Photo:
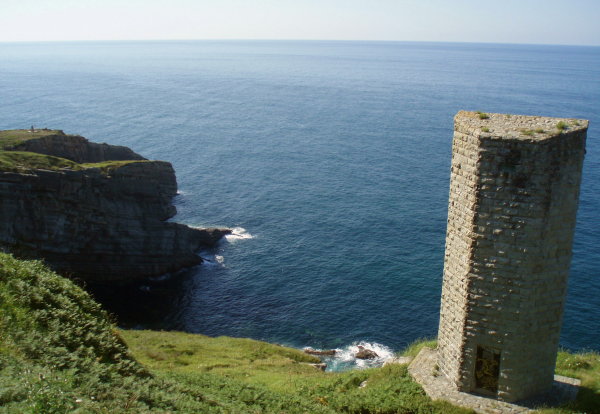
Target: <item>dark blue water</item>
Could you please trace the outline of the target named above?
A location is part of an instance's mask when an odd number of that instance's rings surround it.
[[[100,296],[125,326],[175,329],[214,335],[244,336],[297,346],[343,347],[357,341],[375,342],[397,350],[416,338],[436,335],[442,274],[453,116],[460,109],[591,119],[567,305],[561,342],[568,349],[599,348],[600,338],[600,232],[598,216],[600,209],[600,48],[582,47],[374,42],[200,41],[196,42],[143,42],[0,44],[0,128],[50,127],[84,135],[93,140],[129,146],[146,157],[171,161],[177,172],[181,193],[175,201],[179,212],[175,220],[193,225],[238,227],[242,237],[223,243],[217,250],[203,253],[211,262],[174,277]]]

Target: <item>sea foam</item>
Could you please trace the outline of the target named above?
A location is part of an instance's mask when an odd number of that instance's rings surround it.
[[[241,227],[234,227],[231,234],[229,234],[224,237],[226,241],[230,242],[234,242],[238,240],[251,239],[254,237],[245,229]]]
[[[355,342],[345,347],[335,349],[336,352],[334,356],[325,356],[321,358],[327,365],[326,371],[343,371],[353,369],[363,369],[382,366],[388,360],[394,357],[394,352],[388,347],[382,344],[371,342],[362,341]],[[373,351],[377,354],[377,357],[372,359],[359,359],[354,356],[359,352],[360,347]]]

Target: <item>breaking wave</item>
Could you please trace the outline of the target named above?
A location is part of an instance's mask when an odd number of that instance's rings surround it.
[[[394,352],[388,347],[378,343],[361,341],[355,342],[343,348],[336,348],[334,356],[321,356],[322,361],[327,364],[326,371],[333,371],[338,372],[353,369],[363,369],[382,366],[388,360],[394,357]],[[356,358],[356,354],[362,349],[374,351],[377,357],[370,359],[362,359]]]
[[[238,240],[251,239],[254,237],[245,229],[241,227],[235,227],[232,229],[232,233],[225,236],[225,240],[229,242],[233,242]]]

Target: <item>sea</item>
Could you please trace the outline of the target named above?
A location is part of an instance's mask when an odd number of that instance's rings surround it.
[[[362,344],[387,357],[418,338],[436,336],[439,317],[454,114],[463,110],[590,119],[569,287],[560,344],[570,350],[600,349],[600,47],[450,43],[341,41],[143,41],[0,43],[0,129],[43,127],[60,129],[99,142],[128,146],[148,158],[170,161],[176,170],[180,193],[173,199],[179,213],[172,220],[194,226],[220,226],[235,229],[214,249],[198,253],[207,260],[195,268],[132,285],[92,290],[123,328],[175,330],[218,336],[248,337],[300,348],[339,349],[339,357],[329,362],[332,370],[365,365],[353,359],[352,351]]]

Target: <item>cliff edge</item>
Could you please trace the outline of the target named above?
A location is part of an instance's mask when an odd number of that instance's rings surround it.
[[[224,235],[231,231],[225,229],[197,229],[167,221],[177,213],[171,202],[177,191],[176,177],[171,164],[163,161],[150,161],[126,147],[92,143],[80,136],[66,134],[58,130],[13,130],[0,132],[0,248],[24,257],[42,258],[54,269],[64,274],[95,282],[123,281],[163,274],[201,263],[202,259],[196,254],[200,248],[213,246]]]

